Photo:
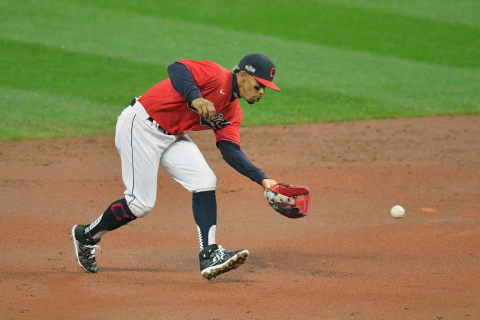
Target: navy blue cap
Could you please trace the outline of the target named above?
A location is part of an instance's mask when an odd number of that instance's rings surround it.
[[[262,54],[248,54],[240,61],[239,66],[240,70],[243,70],[254,77],[258,82],[266,86],[275,90],[280,91],[280,88],[273,83],[273,79],[276,71],[276,68],[274,64],[266,55]]]

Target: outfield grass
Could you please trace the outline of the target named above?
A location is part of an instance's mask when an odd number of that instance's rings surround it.
[[[417,0],[356,0],[244,1],[237,3],[226,1],[164,1],[88,0],[78,1],[56,0],[19,0],[0,2],[0,88],[1,100],[0,140],[113,133],[117,115],[132,98],[141,94],[166,76],[166,67],[176,59],[187,58],[213,60],[228,68],[236,64],[243,55],[250,52],[267,53],[277,65],[276,83],[283,89],[280,93],[269,91],[260,104],[251,106],[242,102],[245,125],[281,124],[454,114],[480,114],[480,2],[439,0],[432,2]]]

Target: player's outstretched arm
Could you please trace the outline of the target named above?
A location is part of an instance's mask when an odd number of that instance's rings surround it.
[[[273,184],[274,180],[268,179],[264,172],[259,168],[254,165],[241,150],[240,146],[230,141],[222,140],[217,142],[217,146],[221,153],[223,158],[230,166],[243,175],[249,178],[265,188],[265,185]]]
[[[224,140],[220,140],[216,143],[220,150],[225,161],[229,164],[236,170],[247,177],[256,182],[264,187],[264,195],[271,207],[276,211],[289,218],[300,218],[306,216],[309,208],[309,190],[305,187],[301,186],[297,186],[279,183],[276,180],[267,178],[262,170],[254,166],[248,158],[243,153],[238,145],[232,142]]]

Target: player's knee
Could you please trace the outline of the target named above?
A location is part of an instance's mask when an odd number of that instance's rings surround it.
[[[138,218],[144,217],[146,215],[150,212],[151,212],[154,206],[153,204],[149,205],[141,202],[139,201],[133,201],[129,203],[129,207],[133,214]]]
[[[217,185],[217,179],[215,175],[213,173],[207,180],[205,184],[206,188],[210,189],[211,190],[215,190]]]
[[[197,183],[190,191],[195,192],[200,192],[216,190],[217,183],[217,179],[215,175],[216,174],[212,174],[206,177]]]

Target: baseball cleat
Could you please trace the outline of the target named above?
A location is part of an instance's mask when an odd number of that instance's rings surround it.
[[[200,268],[202,276],[206,279],[209,280],[219,275],[229,271],[235,269],[244,263],[249,255],[249,251],[245,249],[234,251],[227,251],[220,246],[214,244],[208,246],[201,251],[199,255],[200,261]]]
[[[97,241],[91,244],[82,244],[78,239],[85,239],[84,231],[86,226],[80,225],[76,225],[72,227],[71,234],[73,240],[74,246],[75,251],[78,264],[86,271],[92,273],[98,272],[98,268],[95,256],[96,249],[100,249],[100,246],[95,244],[99,242]]]

